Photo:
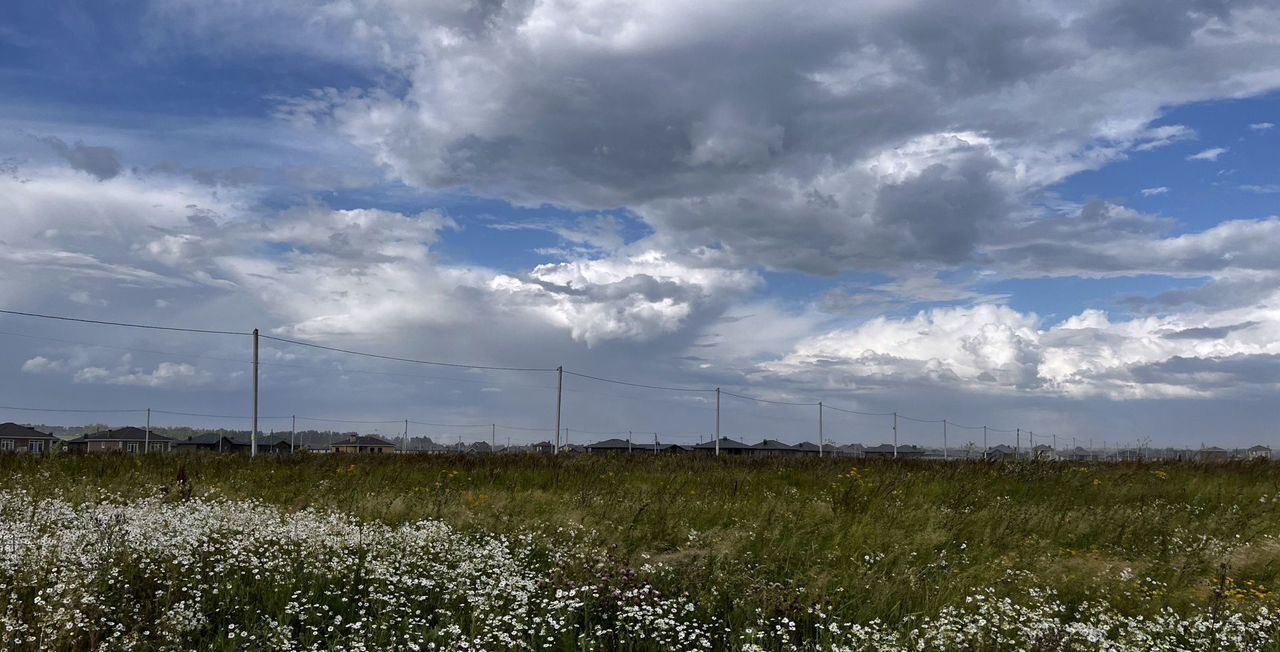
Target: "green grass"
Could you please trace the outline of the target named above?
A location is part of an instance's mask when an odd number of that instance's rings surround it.
[[[804,620],[807,607],[823,605],[826,612],[851,623],[933,614],[984,587],[1015,594],[1028,588],[1052,588],[1067,605],[1101,599],[1127,614],[1151,614],[1166,606],[1178,611],[1210,607],[1216,587],[1227,587],[1225,599],[1238,604],[1270,603],[1280,569],[1280,466],[1263,463],[1216,465],[1168,464],[1094,465],[1039,463],[1002,464],[871,461],[844,459],[743,459],[684,456],[376,456],[306,455],[257,459],[209,454],[185,456],[60,455],[48,458],[0,455],[0,487],[76,501],[177,494],[180,469],[195,494],[237,499],[253,498],[288,509],[319,508],[392,524],[436,518],[464,531],[543,534],[547,541],[596,547],[623,569],[663,562],[677,571],[663,574],[662,592],[686,592],[733,623],[752,623],[757,609]],[[597,571],[566,567],[565,573]]]

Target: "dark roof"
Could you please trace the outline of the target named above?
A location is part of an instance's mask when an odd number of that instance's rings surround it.
[[[752,449],[757,450],[795,451],[795,447],[778,440],[770,439],[765,439],[759,443],[751,446]]]
[[[818,452],[822,449],[817,445],[811,442],[805,441],[807,442],[801,442],[793,447],[797,450],[807,452]],[[831,447],[824,447],[828,449]]]
[[[1007,445],[1002,444],[990,448],[986,451],[989,453],[993,452],[997,452],[1009,454],[1013,454],[1016,450],[1012,447]]]
[[[749,449],[752,447],[743,443],[723,436],[719,441],[719,449]],[[715,440],[704,442],[696,445],[692,448],[699,449],[716,449],[716,444]]]
[[[1256,445],[1246,449],[1251,452],[1264,451],[1268,451],[1272,450],[1269,447],[1261,445]]]
[[[194,435],[185,440],[174,441],[174,446],[203,445],[217,446],[221,440],[233,444],[239,443],[234,439],[226,435],[221,435],[217,433],[205,433],[200,435]]]
[[[257,439],[257,444],[259,447],[268,446],[291,445],[289,436],[277,434],[264,436],[260,435]],[[244,444],[251,444],[247,436],[244,440]]]
[[[52,435],[34,429],[29,427],[10,422],[0,424],[0,438],[29,439],[38,439],[57,440],[58,438]]]
[[[174,441],[170,438],[160,435],[153,431],[148,435],[147,431],[141,428],[132,427],[121,428],[88,434],[81,438],[84,441],[141,441],[148,440],[158,442],[167,442]]]
[[[875,446],[864,448],[864,452],[883,453],[892,453],[895,447],[891,444],[882,444]]]
[[[629,442],[625,440],[616,438],[613,438],[590,444],[586,447],[589,449],[630,449],[633,445]],[[643,447],[643,443],[635,444],[635,447]]]
[[[1051,446],[1043,444],[1041,444],[1034,447],[1033,446],[1033,450],[1054,450]]]
[[[354,446],[379,446],[394,447],[394,444],[380,437],[364,435],[353,435],[345,439],[333,442],[330,447]]]
[[[1212,446],[1210,447],[1205,447],[1200,449],[1201,452],[1224,452],[1222,453],[1228,452],[1224,449],[1216,446]]]

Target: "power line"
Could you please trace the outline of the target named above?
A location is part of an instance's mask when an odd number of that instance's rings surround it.
[[[565,370],[565,374],[587,379],[603,382],[634,387],[666,391],[691,392],[707,393],[716,391],[713,389],[654,385],[617,380],[584,374]]]
[[[859,411],[841,408],[823,403],[824,408],[846,413],[864,416],[892,416],[895,412],[871,412]]]
[[[7,406],[0,406],[0,409],[7,410],[37,412],[64,413],[145,413],[147,409],[78,409],[56,408],[38,408]]]
[[[559,369],[543,367],[518,367],[456,363],[392,356],[323,345],[269,335],[260,335],[262,338],[292,345],[375,359],[454,368],[498,371],[551,372]],[[90,324],[163,331],[221,335],[250,336],[251,332],[190,328],[80,318],[4,309],[0,309],[0,314]],[[565,370],[572,376],[600,382],[653,390],[695,393],[712,393],[717,389],[649,384],[603,377]],[[886,416],[895,415],[906,420],[921,423],[946,423],[962,428],[977,430],[983,427],[952,424],[942,419],[923,419],[893,412],[867,412],[847,409],[829,405],[822,405],[827,409],[864,416]],[[91,346],[156,354],[247,364],[246,361],[105,345],[85,344]],[[818,402],[781,401],[722,391],[725,396],[766,404],[790,406],[818,406]],[[415,377],[456,382],[483,382],[470,379],[436,377],[352,369],[338,370],[347,373]],[[20,408],[12,407],[7,409],[30,411],[123,413],[142,412],[146,410],[83,410]],[[250,418],[237,415],[215,415],[158,411],[159,413],[208,418]],[[371,424],[398,423],[401,421],[364,421],[300,417],[308,420]],[[415,423],[440,427],[481,427],[494,424],[434,424],[426,422]],[[83,344],[67,340],[20,334],[0,332],[4,334],[75,344]],[[328,369],[283,363],[267,363],[272,366],[333,371]],[[507,429],[534,431],[544,431],[546,429],[502,426]],[[991,432],[1010,433],[1014,430],[987,428]],[[260,417],[270,419],[282,419],[288,417]],[[590,433],[595,434],[618,434],[614,433]]]
[[[910,421],[921,423],[941,423],[945,420],[941,419],[924,419],[912,417],[899,413],[897,414],[898,418]]]
[[[290,344],[346,354],[393,361],[446,367],[485,370],[535,372],[554,372],[556,368],[514,367],[463,364],[407,358],[377,354],[321,345],[268,335],[259,335],[263,339],[272,340]]]
[[[779,405],[796,406],[817,406],[818,402],[797,402],[781,401],[764,399],[722,391],[722,395],[755,402]]]
[[[329,418],[312,417],[297,415],[296,418],[300,420],[319,422],[374,425],[391,424],[400,424],[404,423],[404,419],[392,420],[356,420]]]
[[[151,412],[157,414],[207,418],[230,419],[252,419],[252,416],[238,415],[223,415],[169,411],[156,409],[152,409]],[[259,416],[258,419],[284,420],[292,418],[291,416]]]
[[[249,332],[173,327],[133,323],[88,319],[0,309],[0,313],[19,316],[73,322],[153,330],[207,334],[246,336],[253,335]]]

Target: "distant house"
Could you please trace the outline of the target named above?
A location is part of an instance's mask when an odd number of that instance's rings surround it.
[[[1043,460],[1052,460],[1057,459],[1056,451],[1051,446],[1042,444],[1032,447],[1031,454],[1034,459]]]
[[[625,453],[645,450],[644,444],[634,444],[626,440],[617,438],[612,438],[589,444],[585,447],[587,452],[594,453]],[[648,449],[652,452],[652,445]]]
[[[247,444],[242,444],[228,435],[216,433],[205,433],[200,435],[194,435],[185,440],[175,440],[171,445],[174,451],[202,451],[225,452],[247,452]]]
[[[719,441],[718,449],[720,454],[737,455],[746,455],[751,453],[752,447],[741,442],[726,437],[722,437]],[[693,446],[693,450],[697,452],[714,454],[717,450],[717,444],[715,440],[704,442]]]
[[[475,442],[466,447],[466,452],[473,453],[491,453],[494,451],[488,442]]]
[[[249,436],[243,435],[230,435],[215,433],[206,433],[201,435],[196,435],[184,440],[176,440],[172,442],[171,446],[174,451],[205,451],[248,454],[252,452],[252,442]],[[291,443],[288,435],[262,435],[257,438],[257,453],[262,454],[277,454],[293,452],[295,447]]]
[[[332,443],[329,448],[335,453],[383,454],[395,452],[395,445],[381,437],[362,435],[350,435],[347,439]]]
[[[257,439],[257,452],[260,454],[287,454],[293,452],[295,447],[289,435],[273,434],[274,435],[260,436]],[[242,440],[246,445],[250,444],[248,437]]]
[[[423,443],[412,443],[409,451],[414,452],[430,454],[442,454],[448,452],[447,447],[437,443],[427,437]]]
[[[988,461],[1001,461],[1016,458],[1017,451],[1011,446],[1001,444],[987,449],[984,453],[984,459]]]
[[[891,444],[883,444],[875,446],[864,448],[864,457],[869,458],[890,458],[894,457],[895,447]]]
[[[29,427],[10,422],[0,424],[0,451],[9,451],[39,453],[47,453],[61,440],[50,434],[44,433]]]
[[[1086,448],[1077,446],[1068,453],[1067,458],[1073,461],[1092,461],[1095,457],[1093,452]]]
[[[1246,449],[1246,458],[1252,460],[1257,459],[1270,460],[1272,457],[1272,450],[1268,447],[1260,445],[1256,445]]]
[[[794,455],[800,453],[796,447],[774,439],[764,439],[759,443],[751,446],[751,454],[763,456]]]
[[[832,449],[833,455],[843,457],[849,457],[860,458],[864,456],[864,446],[861,444],[847,444],[849,445],[834,446]]]
[[[1196,452],[1196,460],[1202,462],[1209,462],[1226,461],[1230,459],[1230,452],[1222,448],[1213,446],[1209,447],[1203,447]]]
[[[539,453],[555,453],[555,445],[548,441],[543,441],[531,445],[527,448],[530,452]]]
[[[867,458],[887,458],[910,459],[919,459],[924,457],[925,450],[919,447],[910,445],[901,445],[896,447],[891,444],[881,444],[881,445],[865,448],[862,455]]]
[[[136,427],[126,427],[87,434],[68,442],[71,447],[89,452],[103,452],[120,451],[128,453],[153,452],[162,452],[170,450],[173,439]]]
[[[795,450],[801,454],[806,455],[812,455],[816,456],[821,452],[826,453],[830,453],[830,447],[825,446],[821,447],[811,442],[806,441],[800,443],[795,446]]]

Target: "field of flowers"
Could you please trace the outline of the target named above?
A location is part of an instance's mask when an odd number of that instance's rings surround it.
[[[1130,465],[873,463],[850,460],[724,460],[684,458],[412,457],[377,459],[325,456],[251,460],[216,456],[65,456],[46,459],[0,455],[0,650],[508,650],[1277,650],[1280,622],[1270,590],[1280,572],[1280,474],[1272,465]]]

